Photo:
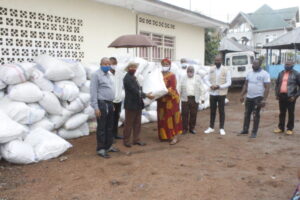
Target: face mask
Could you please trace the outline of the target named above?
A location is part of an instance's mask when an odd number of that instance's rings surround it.
[[[285,70],[288,71],[292,70],[294,66],[285,66]]]
[[[215,63],[216,67],[219,68],[220,68],[221,64],[222,63]]]
[[[185,64],[181,64],[182,69],[186,69],[187,68],[187,64],[183,63]]]
[[[187,72],[187,76],[190,78],[192,78],[194,75],[194,73],[192,72]]]
[[[117,65],[111,65],[111,69],[115,70]]]
[[[163,72],[168,72],[170,69],[170,67],[168,66],[163,66],[162,69]]]
[[[107,73],[111,68],[111,66],[101,66],[101,70],[105,73]]]
[[[260,71],[262,69],[260,67],[254,68],[256,67],[252,67],[253,71],[256,72]]]
[[[129,69],[128,72],[129,73],[133,75],[134,73],[135,75],[136,69]]]

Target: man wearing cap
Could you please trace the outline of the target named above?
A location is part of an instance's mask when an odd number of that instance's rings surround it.
[[[133,145],[138,145],[143,146],[147,144],[140,140],[141,120],[142,109],[144,108],[143,98],[147,97],[150,99],[154,98],[150,93],[148,94],[143,93],[141,88],[135,76],[135,73],[139,63],[130,62],[126,68],[127,72],[123,80],[123,83],[125,91],[125,98],[124,102],[125,114],[125,120],[123,132],[124,136],[123,143],[125,147],[131,147],[130,139],[131,135],[131,132],[133,132]]]
[[[90,88],[91,100],[91,105],[94,109],[97,120],[97,130],[96,134],[97,138],[97,146],[96,150],[99,156],[106,158],[110,158],[109,151],[114,152],[120,151],[112,146],[113,138],[112,130],[113,126],[113,112],[114,110],[113,105],[113,101],[115,96],[115,92],[113,87],[113,83],[108,73],[111,67],[111,61],[105,57],[101,59],[100,65],[102,65],[92,76]]]

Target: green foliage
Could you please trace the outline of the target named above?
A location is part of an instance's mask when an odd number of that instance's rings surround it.
[[[216,31],[217,30],[211,29],[206,29],[205,32],[205,65],[209,65],[214,63],[214,59],[217,54],[219,53],[218,50],[219,45],[220,41],[220,39]]]

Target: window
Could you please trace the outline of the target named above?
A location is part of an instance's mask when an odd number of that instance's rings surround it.
[[[254,58],[252,55],[250,58],[250,64],[253,64]]]
[[[248,63],[248,59],[246,55],[242,55],[244,56],[233,56],[232,59],[232,64],[235,65],[247,65]]]
[[[230,58],[226,58],[226,66],[230,66]]]
[[[156,61],[156,62],[161,60],[164,58],[168,58],[172,60],[176,59],[175,58],[175,37],[158,34],[154,33],[144,32],[140,32],[141,35],[144,35],[148,37],[153,41],[154,41],[157,46],[153,47],[149,47],[139,48],[139,56],[147,60],[152,61]]]

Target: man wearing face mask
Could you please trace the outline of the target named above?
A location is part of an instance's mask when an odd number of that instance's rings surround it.
[[[231,84],[231,77],[230,72],[227,67],[223,66],[222,63],[222,57],[220,56],[216,56],[215,59],[215,66],[212,66],[209,73],[205,78],[205,82],[208,86],[210,89],[210,125],[208,129],[203,132],[206,134],[213,133],[214,131],[214,126],[216,114],[217,106],[219,111],[220,120],[220,135],[225,135],[226,133],[224,129],[225,117],[225,100],[228,90],[228,88]]]
[[[141,120],[142,109],[144,108],[143,98],[147,98],[151,99],[155,98],[150,93],[146,94],[142,92],[142,89],[136,79],[135,74],[136,70],[138,66],[138,63],[130,62],[126,68],[127,72],[123,80],[125,92],[125,98],[124,102],[125,114],[124,133],[123,131],[124,137],[123,142],[124,146],[129,148],[131,147],[130,138],[133,131],[133,145],[145,146],[147,144],[140,140]]]
[[[265,106],[265,102],[267,98],[269,93],[270,83],[270,76],[265,70],[261,69],[261,61],[257,59],[253,61],[252,69],[254,70],[247,74],[245,83],[242,90],[241,95],[240,101],[243,102],[245,101],[245,106],[244,121],[243,130],[238,135],[244,135],[248,134],[249,127],[250,123],[251,114],[254,113],[253,120],[253,127],[252,132],[250,138],[256,138],[259,125],[260,117],[260,112],[261,108]],[[246,102],[244,95],[246,94]]]
[[[280,133],[284,132],[285,128],[285,123],[286,113],[288,110],[288,119],[286,135],[291,135],[293,134],[294,122],[294,115],[296,99],[299,97],[300,93],[300,75],[297,71],[293,69],[294,65],[294,63],[292,60],[288,60],[285,64],[285,69],[279,73],[278,77],[276,81],[275,91],[276,93],[276,99],[279,100],[279,110],[280,108],[279,121],[278,128],[274,129],[274,133]]]
[[[201,77],[197,74],[195,74],[195,72],[194,68],[191,64],[187,69],[187,73],[186,74],[181,81],[180,88],[181,104],[182,112],[183,134],[186,134],[188,131],[193,134],[196,134],[195,126],[196,124],[197,114],[199,103],[199,102],[204,100],[202,93],[203,94],[204,94],[204,90],[203,83]]]
[[[110,60],[112,65],[111,66],[110,73],[111,71],[111,77],[113,81],[114,85],[115,93],[115,97],[113,101],[114,107],[114,111],[113,130],[112,129],[113,133],[115,139],[123,139],[123,137],[118,135],[118,124],[121,110],[122,104],[122,99],[123,81],[124,75],[120,71],[116,71],[117,65],[118,63],[116,58],[115,57],[111,57],[109,58]]]
[[[99,156],[106,158],[110,157],[108,153],[109,151],[114,152],[120,151],[117,149],[112,147],[113,139],[112,129],[113,127],[113,102],[115,95],[114,86],[113,88],[113,83],[108,73],[111,67],[111,63],[108,58],[104,57],[101,60],[100,66],[101,65],[100,69],[95,72],[92,76],[90,88],[91,100],[91,105],[94,109],[97,120],[97,130],[96,134],[97,138],[97,148],[96,150]]]

